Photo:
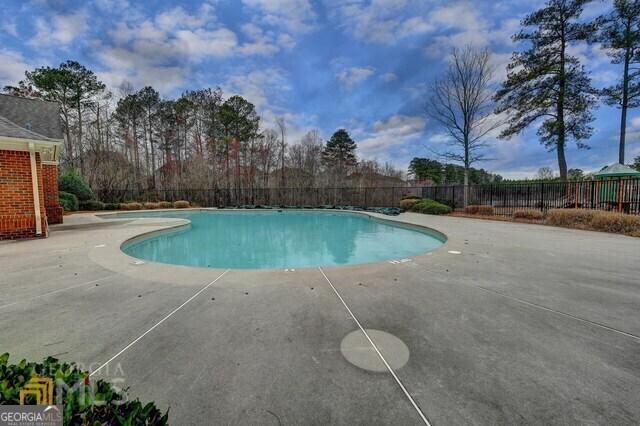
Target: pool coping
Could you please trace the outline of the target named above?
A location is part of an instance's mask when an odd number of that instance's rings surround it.
[[[133,210],[129,211],[117,211],[105,213],[93,213],[89,215],[105,220],[122,221],[125,230],[130,232],[121,232],[125,235],[116,237],[114,242],[102,248],[101,255],[92,255],[93,249],[89,254],[92,259],[108,269],[120,272],[124,266],[131,273],[130,265],[140,266],[135,270],[148,270],[150,266],[158,267],[164,270],[166,274],[201,271],[216,272],[226,268],[214,268],[182,265],[148,261],[130,256],[122,250],[122,246],[129,243],[152,237],[159,234],[176,231],[190,226],[190,220],[182,218],[172,218],[164,217],[144,218],[108,217],[145,212],[147,213],[151,210]],[[425,233],[441,241],[443,245],[433,250],[406,257],[411,260],[427,256],[442,255],[448,251],[442,250],[454,242],[450,237],[437,229],[407,220],[399,216],[389,216],[378,213],[364,211],[350,210],[315,209],[238,209],[198,208],[187,208],[185,209],[155,209],[150,212],[189,212],[198,211],[219,212],[264,213],[278,211],[335,213],[340,214],[356,214],[368,217],[379,221]],[[388,259],[380,261],[354,264],[322,266],[326,270],[365,267],[369,267],[373,265],[381,265],[396,262],[401,259]],[[232,268],[233,271],[262,271],[269,272],[282,271],[284,268]],[[318,266],[294,268],[295,271],[316,270]],[[145,275],[134,274],[140,278],[145,279]]]

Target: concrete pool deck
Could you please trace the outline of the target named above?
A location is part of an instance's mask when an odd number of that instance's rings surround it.
[[[52,231],[50,239],[0,243],[0,352],[10,352],[13,362],[25,357],[34,361],[49,355],[99,371],[93,376],[113,380],[130,387],[129,394],[170,409],[171,424],[421,424],[421,411],[432,424],[638,424],[640,420],[640,238],[533,225],[405,213],[393,220],[432,227],[450,238],[442,248],[401,263],[384,262],[335,268],[284,270],[231,270],[205,269],[137,262],[118,250],[121,242],[136,235],[183,224],[169,219],[104,221],[91,215],[74,215]],[[375,372],[350,364],[340,350],[344,338],[359,329],[351,313],[365,329],[387,332],[404,343],[410,352],[408,362],[390,371]],[[394,359],[394,348],[370,333],[383,358]],[[371,355],[376,349],[366,344],[350,349]]]

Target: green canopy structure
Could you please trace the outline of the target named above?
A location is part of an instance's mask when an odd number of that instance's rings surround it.
[[[603,180],[613,178],[613,179],[626,178],[640,178],[640,172],[626,165],[616,163],[606,167],[600,171],[594,174],[593,177],[596,180]]]
[[[628,213],[632,210],[632,206],[637,206],[640,195],[640,172],[628,166],[620,164],[614,164],[606,167],[592,176],[595,181],[596,194],[594,194],[597,198],[597,203],[606,206],[611,209]]]

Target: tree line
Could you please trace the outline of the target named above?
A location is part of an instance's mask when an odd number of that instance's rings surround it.
[[[464,182],[468,184],[471,165],[486,159],[487,136],[497,133],[500,138],[507,139],[519,134],[532,126],[536,126],[540,142],[551,151],[556,151],[560,179],[564,180],[577,173],[577,169],[568,169],[566,154],[567,145],[572,141],[579,148],[588,149],[587,141],[593,135],[593,111],[601,101],[620,110],[618,163],[624,164],[627,132],[627,117],[629,109],[640,106],[640,0],[614,0],[608,12],[590,21],[580,19],[584,8],[591,0],[549,0],[542,8],[526,16],[521,22],[521,30],[511,38],[523,48],[514,52],[507,68],[507,76],[498,89],[494,89],[493,79],[495,71],[488,51],[469,47],[453,50],[446,71],[433,82],[427,106],[427,112],[448,136],[450,150],[434,151],[438,156],[461,164],[465,171]],[[592,84],[589,72],[575,52],[579,43],[600,44],[618,71],[617,79],[611,86],[598,90]]]
[[[401,186],[403,173],[391,165],[372,160],[358,159],[356,152],[357,145],[345,129],[338,129],[325,144],[317,130],[308,131],[299,141],[288,141],[286,119],[277,117],[274,128],[264,128],[254,105],[243,97],[236,95],[225,98],[221,88],[209,88],[187,91],[176,99],[164,98],[150,85],[137,91],[125,83],[115,95],[99,80],[94,72],[76,61],[67,61],[56,67],[41,67],[25,73],[26,78],[17,85],[4,87],[5,92],[18,96],[37,97],[58,102],[65,134],[64,148],[61,159],[61,169],[76,169],[85,177],[93,188],[104,191],[125,189],[148,190],[173,189],[238,189],[290,187],[336,187]]]
[[[442,162],[428,158],[416,157],[411,160],[408,171],[411,176],[420,184],[433,184],[437,185],[460,184],[464,182],[465,168],[461,165]],[[501,175],[492,173],[482,169],[478,169],[470,167],[468,173],[468,184],[475,184],[498,183],[505,181]]]

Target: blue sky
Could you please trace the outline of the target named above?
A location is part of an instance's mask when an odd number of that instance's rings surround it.
[[[0,18],[0,85],[15,83],[22,78],[25,70],[73,59],[91,67],[114,92],[126,81],[136,88],[151,84],[168,98],[188,89],[220,86],[226,95],[241,94],[254,103],[262,116],[264,127],[269,127],[277,115],[286,117],[290,143],[296,142],[307,130],[318,129],[326,139],[336,128],[346,127],[357,142],[359,156],[390,162],[404,169],[412,157],[432,155],[430,150],[441,150],[445,141],[442,131],[424,113],[430,81],[443,70],[449,51],[456,46],[472,45],[490,49],[497,69],[496,82],[502,78],[512,50],[520,48],[509,39],[517,31],[520,18],[544,4],[536,0],[504,1],[316,0],[217,0],[213,1],[55,0],[3,0],[3,12]],[[508,141],[493,140],[488,154],[493,160],[478,165],[509,177],[532,176],[540,166],[557,167],[555,153],[549,153],[540,145],[533,129]],[[602,105],[596,112],[595,130],[590,150],[578,150],[571,145],[567,152],[569,167],[591,170],[616,161],[619,111]],[[608,58],[599,46],[577,45],[572,51],[587,63],[596,87],[606,85],[616,78],[618,67],[610,65]],[[640,110],[630,116],[627,159],[640,155]],[[597,16],[608,6],[607,2],[594,2],[585,10],[585,18]]]

